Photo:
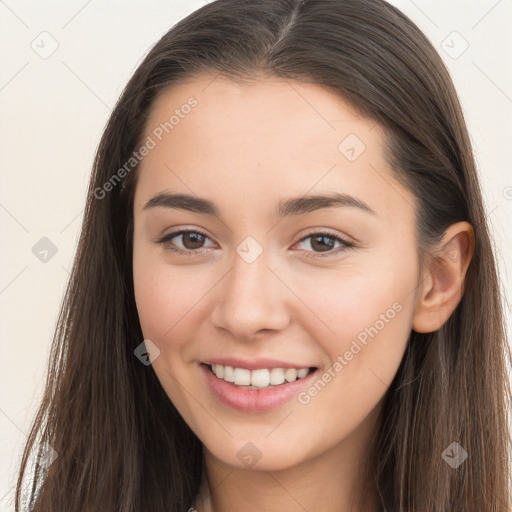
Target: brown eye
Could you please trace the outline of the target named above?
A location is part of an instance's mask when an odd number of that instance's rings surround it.
[[[186,232],[181,234],[182,240],[183,245],[186,249],[193,250],[201,248],[201,247],[204,242],[205,237],[201,234],[196,232]]]
[[[166,250],[170,250],[181,254],[192,255],[203,251],[205,240],[209,239],[209,237],[203,233],[193,230],[181,230],[170,233],[159,240],[157,240],[157,243],[162,244]],[[179,241],[181,237],[181,246],[173,241],[175,239]]]
[[[338,236],[328,233],[321,233],[312,233],[302,238],[298,243],[302,243],[309,239],[310,239],[310,243],[304,245],[311,247],[312,251],[307,252],[313,252],[312,257],[326,257],[337,254],[355,245]],[[337,248],[335,247],[336,243],[340,244]]]
[[[311,247],[316,250],[322,252],[330,250],[334,248],[335,242],[334,237],[327,236],[323,235],[320,235],[311,237]]]

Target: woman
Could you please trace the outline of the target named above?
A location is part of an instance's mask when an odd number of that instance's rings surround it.
[[[46,391],[23,457],[15,508],[20,511],[22,483],[34,447],[39,457],[28,496],[28,510],[119,511],[338,510],[357,511],[510,511],[507,351],[498,281],[472,150],[457,95],[440,57],[417,27],[393,6],[374,0],[216,0],[193,13],[165,34],[134,73],[111,116],[96,156],[79,246],[56,335]]]

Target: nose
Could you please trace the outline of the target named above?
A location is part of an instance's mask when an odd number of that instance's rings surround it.
[[[264,251],[255,261],[248,263],[236,253],[234,257],[234,262],[231,269],[217,287],[217,294],[215,298],[215,306],[212,313],[212,321],[215,326],[228,332],[237,340],[249,341],[263,334],[284,329],[290,322],[290,314],[287,301],[294,295],[279,276],[279,272],[269,266],[268,261]]]

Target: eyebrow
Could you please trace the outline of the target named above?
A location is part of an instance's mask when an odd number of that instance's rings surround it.
[[[332,207],[352,207],[373,215],[377,215],[375,211],[366,203],[360,199],[346,194],[338,193],[308,195],[293,197],[279,201],[275,210],[274,217],[278,219],[285,217],[303,215],[320,209]],[[160,207],[164,208],[185,210],[197,213],[220,217],[220,209],[210,200],[186,194],[170,194],[165,192],[161,192],[149,200],[142,209],[145,210]]]

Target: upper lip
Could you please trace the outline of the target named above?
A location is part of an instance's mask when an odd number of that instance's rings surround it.
[[[224,358],[216,358],[203,361],[204,364],[211,365],[218,364],[222,366],[228,366],[250,370],[261,369],[284,368],[294,368],[296,369],[307,368],[314,366],[309,364],[293,363],[267,358],[254,358],[250,360],[245,360],[237,358],[226,357]]]

